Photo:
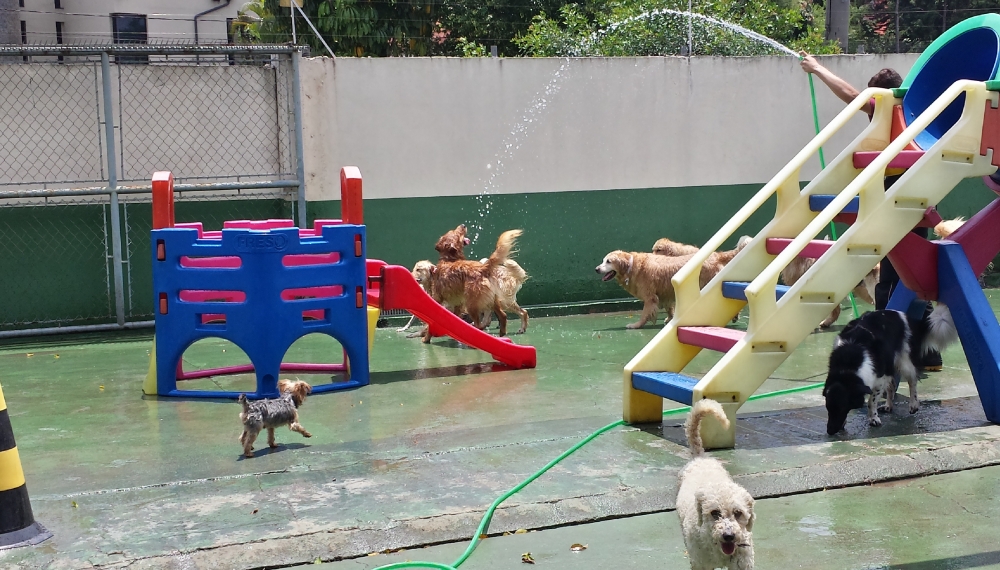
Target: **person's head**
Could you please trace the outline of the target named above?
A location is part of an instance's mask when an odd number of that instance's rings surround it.
[[[898,72],[890,68],[884,68],[871,77],[868,83],[868,87],[875,87],[889,89],[899,88],[902,83],[902,79]]]

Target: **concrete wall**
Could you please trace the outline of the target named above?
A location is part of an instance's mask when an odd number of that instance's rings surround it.
[[[307,59],[302,64],[303,109],[308,199],[329,200],[339,197],[338,172],[342,165],[358,165],[364,175],[366,198],[497,194],[753,184],[767,182],[814,134],[808,79],[794,58],[780,56],[755,58],[665,58],[521,59],[467,58]],[[916,55],[828,56],[821,61],[860,89],[877,69],[892,66],[905,76]],[[844,107],[819,80],[815,83],[821,123],[825,124]],[[825,155],[833,158],[864,125],[867,119],[859,112],[856,127],[833,140]],[[801,174],[808,181],[820,168],[816,159]]]
[[[203,0],[61,0],[61,8],[55,8],[55,0],[24,0],[24,7],[20,11],[19,17],[26,25],[29,44],[56,44],[56,21],[64,22],[63,44],[79,43],[88,44],[112,42],[112,28],[111,13],[143,14],[147,16],[147,30],[149,43],[181,42],[194,42],[194,15],[212,8],[221,7],[216,11],[199,18],[199,43],[225,43],[227,39],[226,19],[235,17],[243,1]]]

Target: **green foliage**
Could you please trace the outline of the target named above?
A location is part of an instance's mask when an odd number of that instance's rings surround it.
[[[986,13],[999,13],[1000,9],[997,0],[897,0],[863,0],[852,6],[849,46],[853,52],[861,44],[868,53],[885,53],[897,51],[897,11],[898,15],[898,52],[920,52],[950,27],[967,18]]]
[[[528,32],[514,40],[526,55],[538,56],[596,55],[605,56],[629,56],[687,54],[690,32],[694,55],[761,55],[784,52],[767,44],[697,17],[690,18],[686,15],[687,3],[680,0],[591,0],[583,5],[568,4],[561,7],[558,20],[551,19],[544,13],[535,17]],[[822,30],[817,26],[811,5],[794,3],[789,0],[701,0],[693,4],[693,13],[733,23],[768,37],[794,50],[804,49],[812,53],[837,53],[838,47],[822,39]]]
[[[302,9],[324,37],[337,56],[373,56],[430,55],[434,50],[437,43],[434,39],[438,19],[437,10],[439,6],[437,0],[302,0]],[[273,14],[274,27],[287,41],[291,39],[291,22],[289,8],[280,8],[277,0],[262,0],[269,13]],[[309,44],[316,54],[325,53],[325,49],[302,18],[298,17],[296,24],[298,41]]]
[[[519,50],[512,39],[527,32],[533,18],[543,12],[556,13],[565,0],[447,0],[442,3],[440,11],[440,24],[441,34],[444,40],[440,46],[440,53],[451,55],[464,55],[467,50],[464,46],[473,43],[483,45],[489,54],[489,46],[497,45],[499,56],[519,56]]]

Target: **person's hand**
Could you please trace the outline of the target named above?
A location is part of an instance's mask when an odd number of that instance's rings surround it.
[[[800,63],[801,68],[807,73],[816,73],[822,66],[817,62],[815,58],[804,51],[800,51],[801,58]]]

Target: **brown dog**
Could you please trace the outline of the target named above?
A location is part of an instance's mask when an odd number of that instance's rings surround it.
[[[673,241],[668,238],[661,238],[653,244],[652,252],[659,255],[672,256],[677,256],[690,255],[698,252],[700,247]]]
[[[522,267],[512,259],[507,259],[502,266],[497,267],[492,284],[500,301],[503,310],[507,312],[515,312],[520,316],[521,324],[518,334],[523,334],[526,330],[528,322],[528,312],[519,306],[516,297],[523,284],[529,277]],[[487,312],[483,324],[484,328],[490,325],[493,313]],[[483,264],[488,263],[488,257],[481,260]]]
[[[816,258],[802,257],[795,257],[780,273],[784,285],[791,286],[797,282],[816,261]],[[879,282],[880,266],[877,264],[852,291],[855,297],[861,299],[874,306],[874,295],[875,285]],[[819,328],[827,328],[836,322],[841,314],[841,307],[838,303],[827,318],[819,324]]]
[[[485,263],[465,259],[463,247],[469,243],[466,226],[462,224],[441,237],[435,247],[440,257],[431,278],[432,297],[438,302],[454,311],[459,311],[464,307],[478,328],[483,329],[484,315],[489,311],[496,313],[499,323],[499,336],[506,336],[507,317],[494,284],[497,279],[498,268],[504,265],[514,248],[517,238],[522,234],[522,230],[508,230],[499,237],[495,250]],[[429,329],[422,339],[426,343],[431,340]]]
[[[640,328],[651,320],[655,320],[659,307],[664,308],[667,312],[665,323],[673,317],[675,294],[671,279],[694,255],[670,256],[639,252],[627,252],[616,250],[607,255],[595,271],[602,276],[603,281],[614,279],[630,294],[644,302],[643,309],[639,322],[626,325],[631,329]],[[728,264],[749,240],[742,239],[735,250],[715,252],[703,263],[699,277],[699,286],[703,287]]]

